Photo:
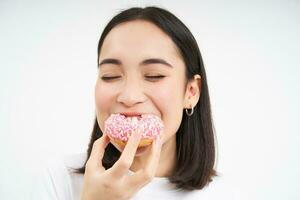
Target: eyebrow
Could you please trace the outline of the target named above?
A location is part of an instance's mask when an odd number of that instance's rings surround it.
[[[148,58],[150,59],[146,59],[142,61],[139,65],[143,65],[158,64],[162,64],[169,67],[173,68],[173,66],[169,63],[163,59],[159,58]],[[100,67],[102,65],[107,64],[122,65],[122,62],[120,60],[112,58],[107,58],[105,59],[104,59],[100,62],[98,66]]]

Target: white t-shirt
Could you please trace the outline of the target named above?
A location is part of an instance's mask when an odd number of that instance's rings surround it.
[[[37,200],[80,200],[80,194],[83,182],[83,174],[75,173],[67,169],[70,167],[77,168],[83,166],[86,156],[85,154],[80,154],[76,155],[68,156],[61,159],[57,159],[46,162],[46,167],[40,172],[39,179],[35,182],[30,199]],[[222,176],[213,177],[213,181],[208,186],[201,190],[185,191],[176,189],[173,184],[171,184],[167,178],[156,177],[139,191],[135,195],[131,200],[150,200],[157,199],[180,200],[228,200],[241,199],[234,196],[233,188],[223,180]]]

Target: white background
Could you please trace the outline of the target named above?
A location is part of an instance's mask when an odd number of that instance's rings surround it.
[[[114,1],[65,1],[1,0],[0,5],[0,173],[0,199],[26,199],[35,169],[40,159],[46,159],[52,156],[85,152],[92,128],[95,110],[94,103],[94,87],[97,70],[97,43],[103,28],[110,18],[123,9],[134,6],[156,5],[168,9],[180,18],[190,29],[198,41],[206,67],[218,142],[218,155],[217,170],[230,177],[230,181],[235,185],[235,189],[251,199],[267,200],[300,199],[299,185],[300,171],[299,151],[300,139],[299,110],[300,94],[299,74],[300,29],[299,25],[300,15],[300,2],[296,0],[276,1],[176,1]]]

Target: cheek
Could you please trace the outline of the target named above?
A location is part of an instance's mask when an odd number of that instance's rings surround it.
[[[96,107],[97,111],[102,112],[102,111],[106,106],[109,102],[109,100],[110,94],[109,96],[110,90],[106,87],[105,87],[102,85],[98,83],[97,83],[95,87],[95,99]]]
[[[161,88],[158,92],[154,93],[158,102],[159,102],[159,107],[163,115],[169,114],[173,114],[174,112],[178,111],[179,107],[182,107],[182,97],[181,93],[178,92],[180,91],[173,90],[175,89],[170,87],[166,87],[165,88]]]
[[[175,135],[180,125],[182,119],[183,107],[183,94],[184,96],[183,89],[183,85],[181,88],[178,79],[177,80],[177,81],[171,81],[167,83],[160,85],[162,86],[158,89],[154,90],[153,97],[155,97],[157,106],[161,113],[165,128],[164,129],[164,139],[162,140],[167,140],[171,137]],[[175,88],[174,90],[174,85],[179,86]]]
[[[95,90],[95,101],[97,120],[101,130],[103,131],[104,129],[104,120],[107,118],[106,113],[109,113],[109,108],[111,108],[111,104],[113,103],[113,90],[110,88],[105,86],[104,84],[96,83]]]

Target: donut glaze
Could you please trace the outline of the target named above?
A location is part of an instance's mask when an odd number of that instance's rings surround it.
[[[150,145],[155,138],[159,136],[163,128],[163,123],[161,119],[157,116],[152,114],[144,114],[139,117],[136,116],[132,117],[127,117],[123,115],[119,114],[113,114],[104,122],[105,129],[105,133],[118,144],[124,146],[127,142],[133,131],[138,130],[142,131],[142,137],[140,142],[139,147]]]

